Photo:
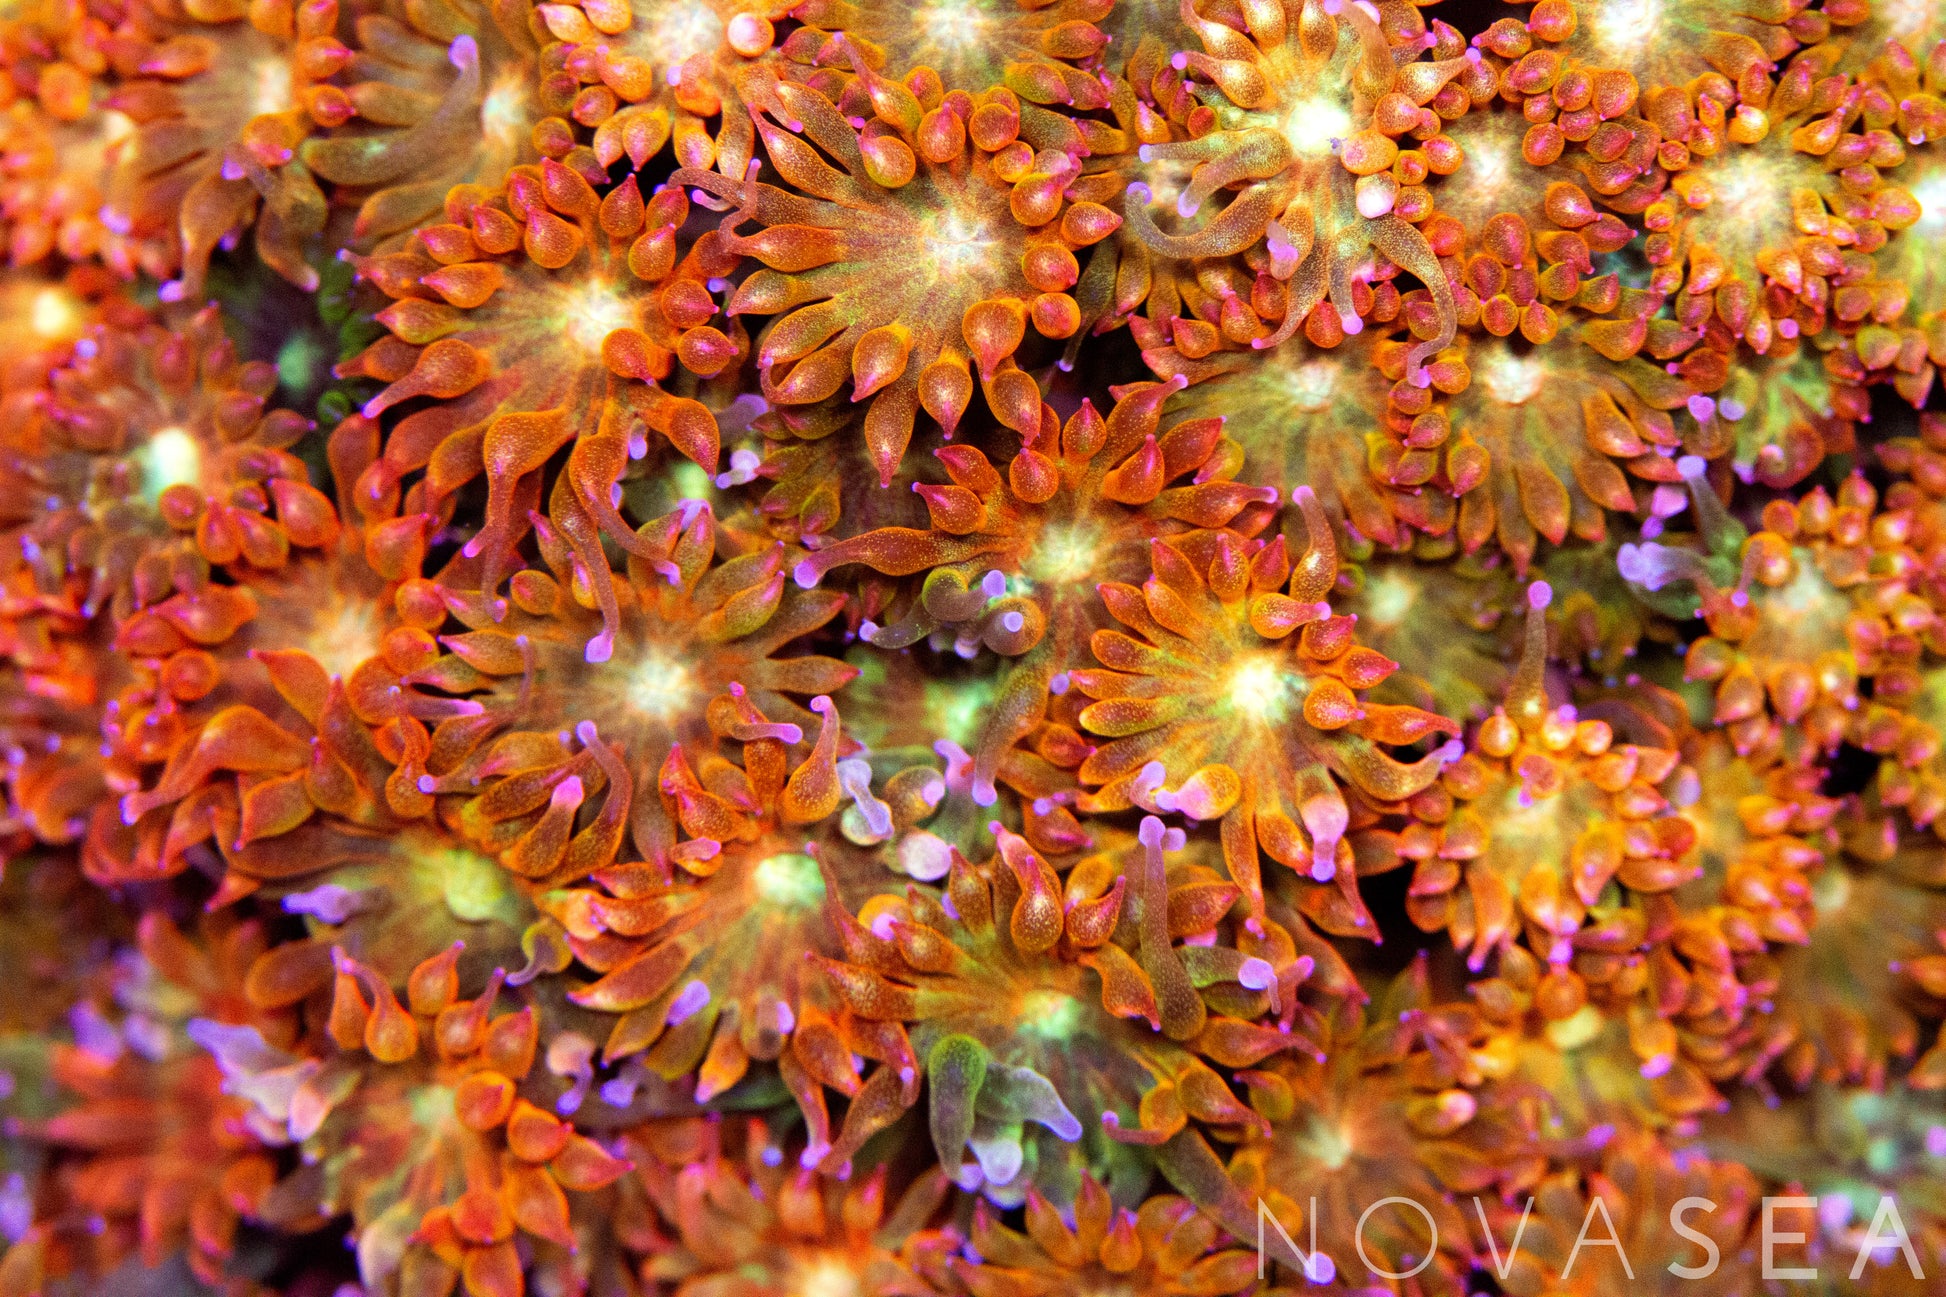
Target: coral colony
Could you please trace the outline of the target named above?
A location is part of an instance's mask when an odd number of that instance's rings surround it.
[[[1946,4],[1935,0],[161,0],[0,0],[0,1222],[0,1297],[1626,1297],[1946,1294],[1946,159]]]

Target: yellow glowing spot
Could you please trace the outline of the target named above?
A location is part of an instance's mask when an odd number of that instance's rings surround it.
[[[968,221],[958,213],[950,213],[942,219],[933,221],[924,242],[940,278],[950,278],[961,274],[987,260],[993,241],[985,236],[986,232],[983,226]]]
[[[1350,1159],[1355,1150],[1350,1131],[1342,1124],[1332,1122],[1319,1114],[1312,1115],[1305,1141],[1305,1149],[1324,1169],[1334,1171],[1341,1169]]]
[[[1597,9],[1594,22],[1594,37],[1600,47],[1613,50],[1644,49],[1656,38],[1663,12],[1662,0],[1605,0]]]
[[[592,356],[599,356],[605,339],[614,330],[633,326],[636,321],[632,304],[605,282],[592,280],[569,291],[561,313],[565,324],[565,331],[571,342]]]
[[[864,1289],[855,1268],[843,1257],[821,1254],[815,1257],[797,1261],[783,1297],[862,1297]]]
[[[1940,171],[1926,178],[1911,191],[1921,210],[1919,218],[1911,228],[1908,238],[1915,234],[1930,239],[1946,238],[1946,171]]]
[[[954,50],[976,49],[985,43],[990,20],[979,4],[961,0],[960,3],[940,3],[921,6],[912,12],[915,23],[933,43]]]
[[[483,98],[480,115],[483,136],[494,151],[504,153],[515,151],[526,141],[530,132],[528,106],[529,93],[524,73],[512,72],[500,77]]]
[[[343,678],[377,653],[382,632],[378,607],[365,601],[352,601],[341,605],[322,617],[305,647],[333,677]]]
[[[712,52],[724,40],[725,22],[712,7],[705,3],[668,5],[653,28],[653,45],[662,59],[671,64],[680,64],[697,55]]]
[[[1081,1018],[1082,1007],[1073,996],[1054,990],[1037,990],[1020,998],[1016,1019],[1026,1031],[1044,1039],[1054,1040],[1065,1039],[1071,1035]]]
[[[1538,394],[1546,376],[1546,366],[1537,357],[1522,357],[1504,351],[1488,358],[1476,373],[1491,400],[1508,405],[1523,405]]]
[[[636,711],[657,719],[671,719],[690,703],[693,689],[689,670],[658,651],[649,651],[637,665],[626,691],[629,704]]]
[[[1338,97],[1318,96],[1298,101],[1286,115],[1280,129],[1294,153],[1300,157],[1314,158],[1329,155],[1335,142],[1352,134],[1352,119]]]
[[[31,309],[30,326],[33,332],[42,338],[58,338],[71,336],[80,323],[80,315],[71,298],[59,288],[42,288],[34,297]]]
[[[252,112],[256,115],[278,114],[288,111],[292,105],[293,76],[289,62],[281,58],[268,58],[257,61],[252,68],[254,89],[252,100]]]
[[[141,462],[145,491],[151,500],[157,500],[170,488],[176,485],[194,485],[200,480],[201,460],[201,447],[195,438],[182,427],[172,426],[162,429],[152,436],[137,457]]]
[[[752,876],[752,885],[760,898],[775,905],[796,908],[805,908],[820,903],[825,896],[826,888],[816,861],[806,854],[787,852],[767,857],[756,866]]]
[[[508,883],[506,872],[492,859],[461,848],[443,848],[432,851],[418,862],[438,880],[445,905],[454,917],[464,922],[484,922],[497,919],[511,926],[517,925],[520,918],[519,897]]]
[[[1267,723],[1275,723],[1283,719],[1291,703],[1293,694],[1301,695],[1306,689],[1302,679],[1287,673],[1275,652],[1250,656],[1234,668],[1229,677],[1227,695],[1232,706],[1248,718]]]
[[[1327,359],[1317,359],[1301,365],[1280,370],[1281,389],[1293,407],[1306,413],[1319,413],[1329,406],[1339,374],[1340,367],[1337,362]]]
[[[1605,1025],[1603,1014],[1592,1005],[1585,1005],[1574,1014],[1565,1019],[1549,1024],[1546,1029],[1549,1039],[1559,1050],[1572,1050],[1586,1045],[1601,1035]]]

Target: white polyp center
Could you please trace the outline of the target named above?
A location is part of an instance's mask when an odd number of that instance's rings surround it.
[[[1469,143],[1465,148],[1465,165],[1461,175],[1470,177],[1473,188],[1484,194],[1497,193],[1505,187],[1514,173],[1515,151],[1506,140],[1498,138]]]
[[[1366,589],[1363,619],[1378,629],[1392,629],[1404,624],[1416,602],[1418,592],[1414,583],[1394,573],[1388,572],[1371,580]]]
[[[1873,6],[1872,17],[1877,24],[1882,24],[1891,38],[1901,40],[1924,33],[1939,17],[1938,0],[1878,0]]]
[[[1349,1131],[1341,1124],[1332,1121],[1320,1114],[1313,1114],[1305,1143],[1306,1151],[1326,1170],[1335,1171],[1341,1169],[1350,1159],[1355,1150]]]
[[[724,19],[707,3],[672,4],[663,10],[651,29],[654,47],[669,64],[680,64],[697,55],[710,52],[723,42],[725,31]]]
[[[305,647],[333,677],[343,678],[378,652],[381,633],[379,606],[365,601],[347,602],[322,619],[311,641]]]
[[[1325,359],[1317,359],[1304,364],[1284,369],[1281,373],[1282,390],[1292,406],[1306,413],[1318,413],[1329,407],[1341,367],[1336,362]]]
[[[181,427],[171,426],[158,431],[140,452],[145,490],[151,500],[156,500],[171,487],[181,484],[193,485],[200,480],[201,447],[193,436]]]
[[[948,277],[962,273],[982,263],[993,245],[981,224],[969,221],[958,213],[952,213],[930,222],[925,239],[926,247],[941,276]]]
[[[1946,237],[1946,169],[1942,169],[1927,177],[1911,189],[1912,196],[1920,205],[1920,216],[1912,227],[1908,236],[1915,234],[1928,238]]]
[[[826,888],[816,862],[808,855],[787,852],[768,857],[758,864],[753,873],[752,884],[760,899],[775,905],[802,908],[817,904],[823,900]]]
[[[1318,157],[1328,155],[1333,151],[1334,143],[1352,134],[1352,119],[1340,100],[1329,96],[1317,96],[1301,100],[1291,108],[1284,120],[1281,129],[1293,152],[1301,157]]]
[[[1283,670],[1276,654],[1267,653],[1252,656],[1236,666],[1230,674],[1227,691],[1229,702],[1242,715],[1261,722],[1272,723],[1280,721],[1286,715],[1292,690],[1292,678]]]
[[[492,149],[498,152],[511,152],[519,149],[528,136],[526,107],[528,94],[524,73],[514,72],[500,77],[483,97],[480,115],[483,136]]]
[[[1850,900],[1853,884],[1850,876],[1843,868],[1829,868],[1819,875],[1812,885],[1811,896],[1815,914],[1827,917],[1844,909]]]
[[[1780,207],[1784,213],[1789,213],[1789,205],[1766,156],[1753,151],[1745,151],[1732,158],[1708,177],[1713,206],[1724,216],[1774,220]]]
[[[1027,560],[1028,575],[1032,580],[1064,585],[1084,580],[1094,571],[1099,542],[1089,529],[1080,524],[1065,524],[1046,528]]]
[[[1594,19],[1594,37],[1598,47],[1613,50],[1646,48],[1656,37],[1663,11],[1663,0],[1605,0],[1597,9]]]
[[[977,48],[985,42],[990,21],[980,5],[972,0],[948,1],[944,3],[922,5],[912,12],[913,19],[931,42],[950,49],[961,50]]]
[[[292,104],[293,76],[289,62],[280,58],[268,58],[257,61],[253,66],[251,78],[253,86],[252,109],[254,115],[278,114],[289,110]]]
[[[564,307],[565,331],[570,341],[592,356],[599,356],[606,337],[616,329],[632,327],[635,321],[630,302],[604,282],[595,280],[572,290]]]
[[[653,718],[666,719],[676,716],[689,703],[693,690],[688,669],[660,652],[652,650],[644,656],[634,670],[627,688],[627,699],[633,710]]]
[[[1505,405],[1522,405],[1538,394],[1546,376],[1546,366],[1536,357],[1523,357],[1503,352],[1488,359],[1477,373],[1490,399]]]
[[[821,1254],[814,1259],[798,1264],[790,1278],[785,1297],[861,1297],[863,1290],[855,1269],[842,1258]]]
[[[71,299],[60,288],[42,288],[34,297],[30,312],[30,327],[36,335],[45,338],[54,338],[69,335],[79,323],[80,316]]]

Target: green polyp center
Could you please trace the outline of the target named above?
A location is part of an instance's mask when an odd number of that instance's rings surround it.
[[[1021,998],[1018,1009],[1022,1029],[1029,1034],[1045,1040],[1066,1040],[1073,1036],[1082,1019],[1083,1011],[1081,1003],[1073,996],[1058,990],[1044,989],[1031,992]]]
[[[451,914],[461,921],[475,923],[497,919],[511,926],[518,926],[519,918],[517,897],[501,867],[493,860],[469,850],[449,848],[436,851],[427,862],[441,881],[444,903]]]
[[[1565,1052],[1582,1048],[1600,1036],[1606,1024],[1605,1016],[1592,1005],[1585,1005],[1567,1018],[1550,1023],[1546,1028],[1548,1039],[1556,1048]]]
[[[758,863],[752,874],[752,886],[763,901],[772,905],[800,908],[807,908],[822,903],[827,889],[815,860],[806,854],[794,852],[783,852],[768,857]]]
[[[1308,690],[1308,682],[1303,676],[1287,669],[1283,655],[1272,651],[1244,654],[1231,670],[1224,684],[1224,696],[1232,709],[1248,719],[1268,725],[1280,724],[1299,709]]]
[[[196,485],[200,480],[202,464],[202,449],[195,437],[181,426],[167,426],[152,435],[137,453],[144,493],[152,504],[174,485]]]

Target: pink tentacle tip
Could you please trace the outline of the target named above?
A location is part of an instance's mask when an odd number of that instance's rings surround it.
[[[1677,459],[1677,472],[1687,481],[1693,482],[1703,477],[1707,471],[1707,462],[1699,456],[1687,455]]]
[[[821,574],[813,560],[806,558],[793,567],[793,579],[800,589],[809,590],[817,587],[821,578]]]
[[[1546,581],[1538,580],[1531,583],[1526,594],[1530,607],[1536,610],[1544,610],[1551,604],[1553,593],[1550,585]]]
[[[809,707],[812,712],[822,715],[830,711],[833,705],[829,697],[825,695],[819,695],[810,700]]]
[[[599,737],[596,723],[591,720],[583,720],[577,724],[574,731],[577,738],[584,746],[592,746],[597,742]]]
[[[448,56],[449,62],[455,67],[465,71],[478,65],[479,59],[478,45],[473,35],[463,34],[454,39],[449,46]]]
[[[1150,815],[1143,818],[1138,829],[1138,840],[1145,847],[1161,847],[1166,830],[1163,822],[1158,816]]]

